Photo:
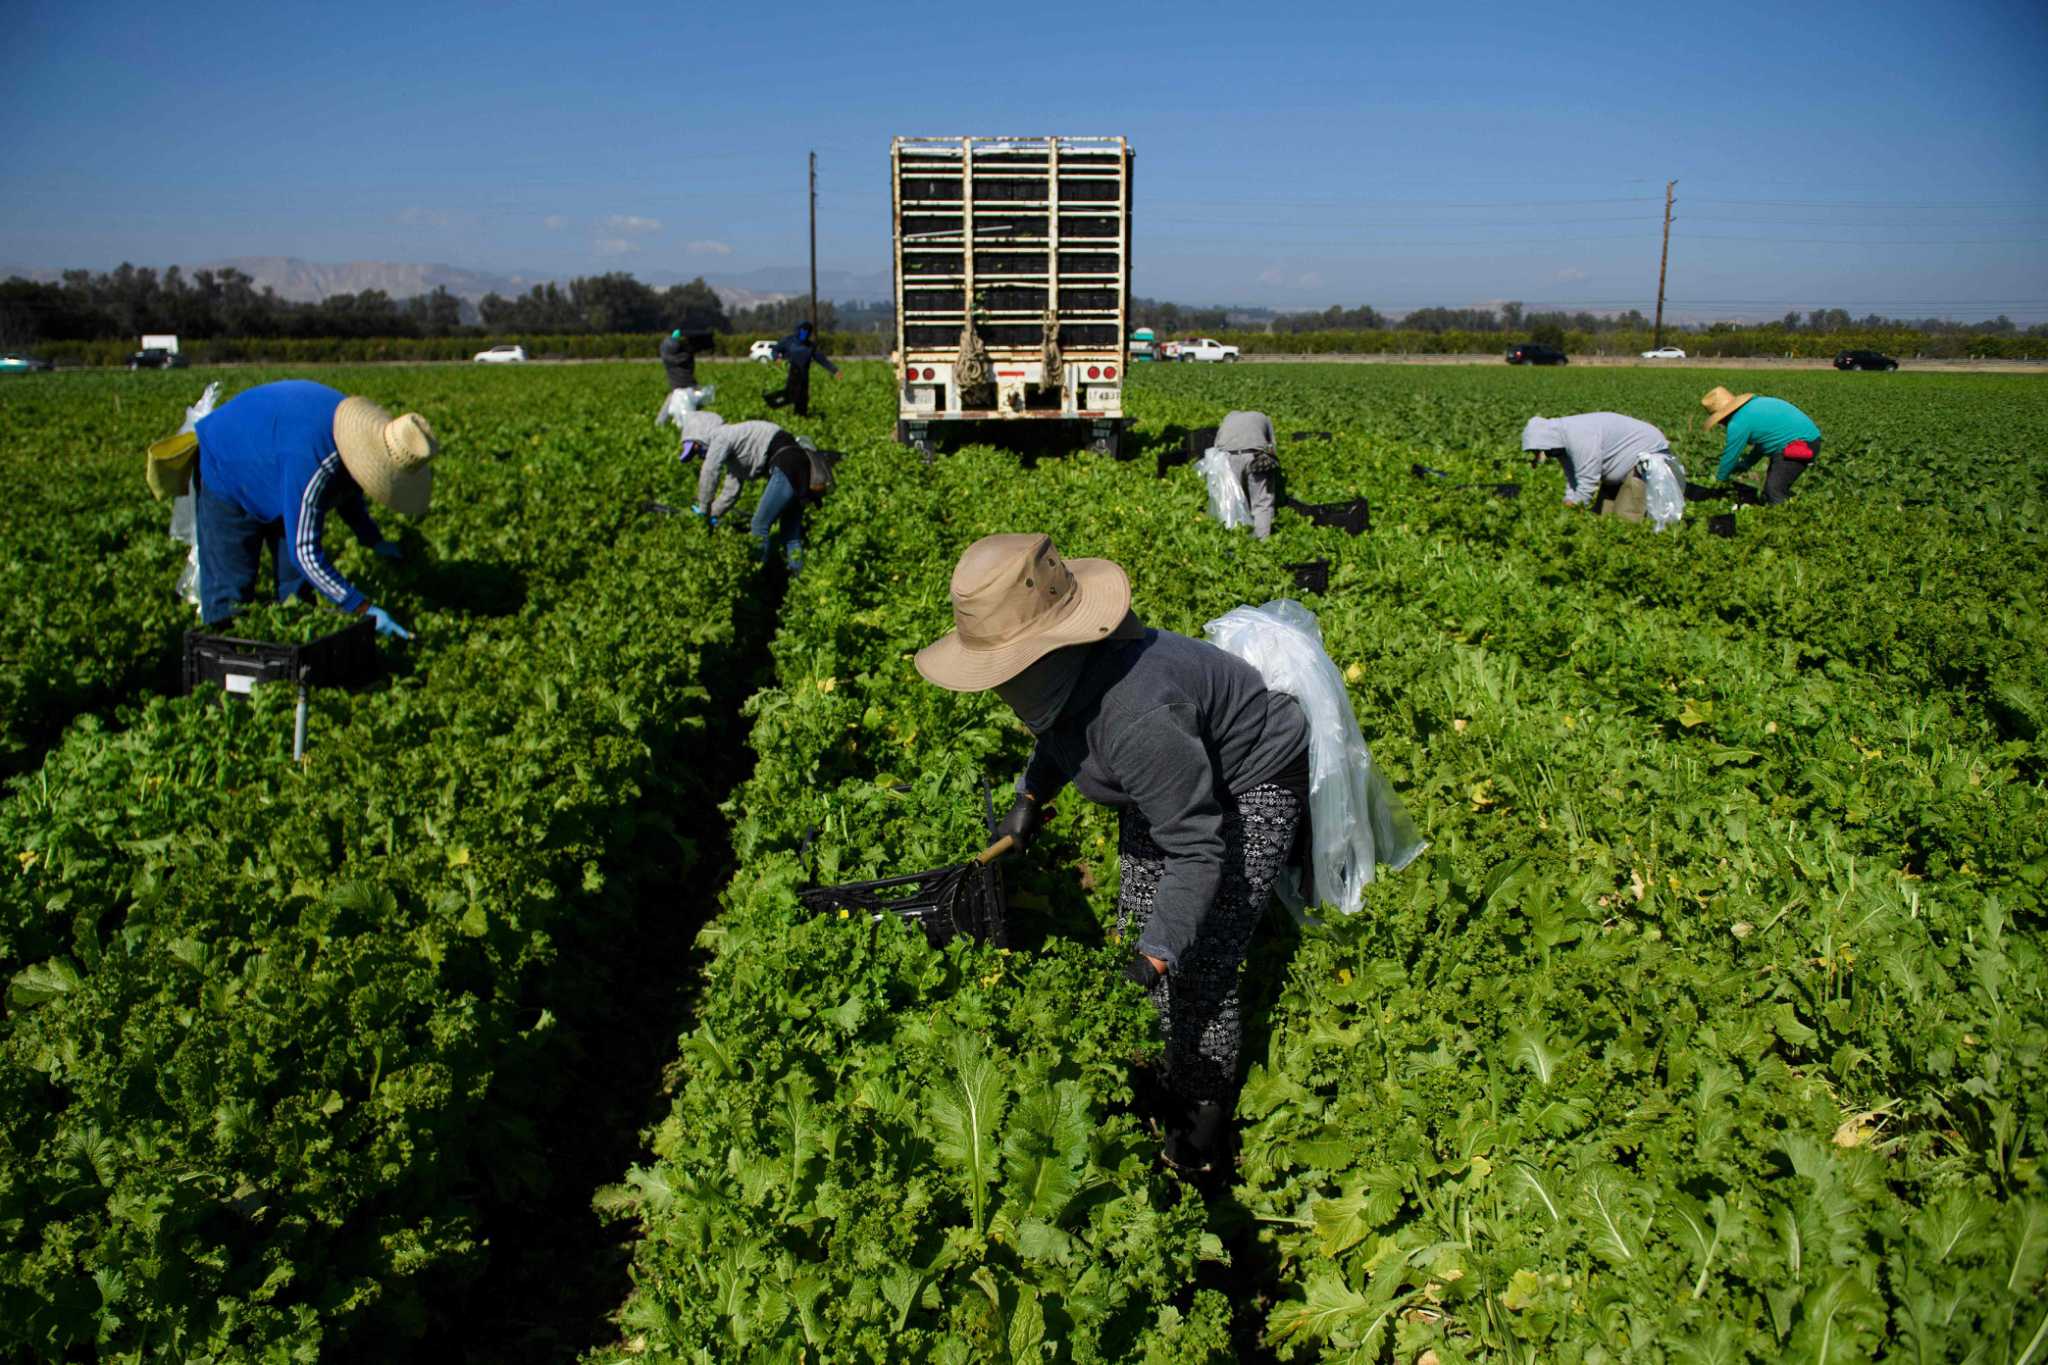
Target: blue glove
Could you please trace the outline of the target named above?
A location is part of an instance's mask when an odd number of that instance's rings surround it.
[[[374,605],[368,607],[365,614],[375,623],[377,633],[381,636],[396,636],[403,640],[409,640],[413,637],[383,609]]]
[[[692,512],[705,520],[710,527],[715,529],[718,524],[718,517],[707,512],[702,504],[693,504]]]
[[[373,553],[383,558],[394,561],[401,561],[403,557],[402,550],[396,542],[384,540],[372,547]]]

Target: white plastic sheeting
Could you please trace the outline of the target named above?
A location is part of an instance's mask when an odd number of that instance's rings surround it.
[[[1228,529],[1249,528],[1252,522],[1250,509],[1243,484],[1229,457],[1229,452],[1212,447],[1204,453],[1197,465],[1207,483],[1209,515]]]
[[[1295,696],[1307,717],[1309,732],[1312,900],[1333,905],[1348,914],[1357,912],[1380,862],[1399,872],[1428,847],[1380,769],[1374,764],[1357,722],[1342,675],[1325,650],[1316,616],[1298,602],[1280,598],[1261,607],[1240,606],[1204,626],[1211,642],[1255,666],[1268,688]]]
[[[675,425],[680,431],[683,418],[688,414],[702,409],[715,398],[715,385],[672,389],[657,413],[654,423],[658,427],[665,424]]]
[[[187,562],[179,578],[177,588],[179,595],[196,609],[201,605],[196,517],[193,493],[188,485],[188,491],[173,499],[170,533],[172,538],[188,545]],[[198,421],[210,414],[218,402],[219,385],[217,381],[207,385],[198,401],[187,408],[183,423],[176,434],[181,435],[193,431]]]
[[[1654,454],[1645,458],[1639,467],[1646,482],[1646,511],[1656,530],[1661,531],[1679,523],[1684,511],[1684,492],[1668,457]]]

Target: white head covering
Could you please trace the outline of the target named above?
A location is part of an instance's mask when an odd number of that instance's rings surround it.
[[[1521,446],[1524,451],[1542,451],[1564,449],[1567,443],[1563,424],[1557,419],[1538,416],[1530,418],[1523,429]]]

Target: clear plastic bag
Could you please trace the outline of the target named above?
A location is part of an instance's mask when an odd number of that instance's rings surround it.
[[[189,490],[173,499],[170,533],[172,538],[188,545],[187,561],[178,580],[177,593],[197,609],[201,604],[197,525],[193,494]],[[197,422],[211,413],[218,402],[219,385],[217,381],[208,384],[197,402],[187,408],[184,420],[176,435],[182,435],[195,429]]]
[[[1661,531],[1679,523],[1684,511],[1684,494],[1679,476],[1675,473],[1669,457],[1654,453],[1645,457],[1638,468],[1646,482],[1646,511],[1656,530]]]
[[[1209,515],[1221,523],[1226,530],[1251,526],[1251,513],[1242,480],[1230,457],[1229,452],[1213,447],[1206,451],[1197,465],[1207,483]]]
[[[654,424],[658,427],[667,424],[681,428],[683,418],[689,414],[701,410],[715,398],[715,385],[672,389],[657,413]]]
[[[1428,847],[1384,774],[1373,762],[1357,722],[1343,678],[1325,650],[1316,616],[1296,601],[1280,598],[1261,607],[1240,606],[1204,626],[1207,637],[1219,647],[1253,665],[1270,689],[1293,695],[1302,706],[1310,731],[1311,888],[1306,898],[1353,914],[1362,907],[1364,887],[1374,880],[1379,862],[1401,871]]]

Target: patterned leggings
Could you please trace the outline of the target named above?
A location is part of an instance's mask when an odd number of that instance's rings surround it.
[[[1167,1079],[1172,1092],[1190,1102],[1227,1101],[1234,1093],[1243,1032],[1240,991],[1243,962],[1275,882],[1294,843],[1302,803],[1293,790],[1268,783],[1235,798],[1225,806],[1223,876],[1216,899],[1179,964],[1152,993],[1166,1041]],[[1148,922],[1168,857],[1152,840],[1149,820],[1130,806],[1119,808],[1120,892],[1117,929],[1124,942],[1135,943]]]

